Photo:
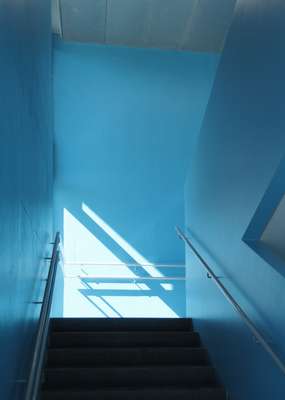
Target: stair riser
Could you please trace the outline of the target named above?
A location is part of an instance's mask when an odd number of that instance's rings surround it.
[[[199,335],[192,333],[183,333],[185,332],[177,333],[173,332],[167,333],[145,332],[96,332],[98,333],[90,332],[81,333],[71,332],[64,333],[52,333],[50,338],[49,347],[56,347],[64,348],[71,347],[135,347],[148,346],[152,347],[156,346],[161,347],[191,347],[200,347],[200,342]]]
[[[179,385],[194,387],[208,386],[216,383],[215,375],[213,369],[209,367],[168,367],[158,368],[151,367],[149,368],[116,368],[78,369],[74,368],[66,369],[51,369],[46,371],[45,378],[45,387],[54,388],[84,388],[109,387],[115,386],[120,387],[132,387],[155,386],[166,385],[170,386]]]
[[[97,391],[92,393],[85,392],[49,393],[44,393],[41,400],[226,400],[226,395],[224,391],[220,389],[216,389],[212,389],[195,391],[193,390],[169,390],[167,391],[163,390],[155,391],[151,390],[133,391],[120,391],[120,390],[104,392]]]
[[[155,348],[127,349],[129,348],[119,349],[49,349],[47,364],[49,367],[74,366],[121,366],[158,365],[207,365],[209,362],[207,352],[202,349],[176,348],[163,349]]]
[[[193,328],[191,319],[186,319],[164,318],[159,319],[151,318],[146,318],[142,319],[136,318],[112,319],[73,318],[67,318],[63,319],[59,318],[51,319],[51,327],[53,331],[119,331],[125,331],[123,330],[132,331],[191,331]]]
[[[207,351],[202,348],[199,335],[193,331],[191,320],[167,319],[73,319],[52,319],[48,345],[47,360],[44,376],[43,390],[41,400],[226,400],[226,394],[218,383],[214,370],[209,364]]]

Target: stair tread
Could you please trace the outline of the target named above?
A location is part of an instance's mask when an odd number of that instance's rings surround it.
[[[52,366],[56,365],[60,366],[71,365],[80,365],[84,366],[85,364],[92,365],[134,365],[141,364],[145,365],[148,363],[153,364],[165,363],[166,365],[183,363],[191,365],[195,363],[204,365],[209,363],[208,354],[205,348],[199,347],[120,347],[110,348],[106,347],[100,348],[87,347],[85,348],[79,347],[73,348],[49,348],[48,353],[47,365]]]
[[[95,370],[107,370],[105,371],[112,369],[121,371],[122,370],[132,370],[155,369],[173,369],[177,371],[178,368],[185,369],[185,368],[192,369],[205,369],[214,370],[214,368],[210,365],[186,365],[182,364],[168,365],[163,364],[159,365],[153,365],[149,364],[151,365],[137,366],[113,366],[107,366],[85,367],[71,367],[73,366],[67,367],[68,366],[60,367],[46,367],[46,371],[55,371],[53,370],[61,371],[65,370],[69,371],[76,370],[88,370],[86,371]]]
[[[170,385],[168,386],[179,385],[189,385],[196,387],[217,385],[217,381],[214,369],[210,366],[188,366],[183,365],[167,366],[155,366],[150,366],[112,367],[70,368],[72,367],[63,368],[46,368],[45,379],[45,386],[50,387],[64,387],[68,386],[77,387],[83,386],[84,387],[118,387],[128,385],[134,387],[153,386]]]
[[[125,346],[129,347],[140,346],[155,346],[162,347],[175,345],[180,347],[184,347],[191,344],[196,346],[200,345],[200,341],[199,334],[195,332],[163,331],[102,331],[98,332],[90,331],[68,331],[64,332],[52,332],[50,336],[50,347],[68,347],[73,346],[91,347],[96,345],[102,347]]]
[[[169,330],[161,331],[155,331],[157,330],[151,331],[152,330],[145,331],[141,330],[141,331],[122,330],[106,331],[99,331],[93,330],[89,331],[71,330],[69,331],[54,331],[50,334],[55,335],[70,335],[79,334],[88,336],[89,335],[106,335],[106,334],[110,336],[119,334],[124,335],[147,335],[151,335],[162,336],[171,334],[172,335],[182,336],[189,335],[198,335],[198,333],[194,331],[173,331]]]
[[[144,387],[140,388],[129,386],[121,386],[108,388],[90,389],[81,388],[77,389],[69,390],[63,389],[54,389],[44,390],[44,392],[61,393],[69,393],[73,392],[78,393],[97,393],[120,392],[132,392],[134,393],[144,391],[149,391],[153,392],[164,391],[169,390],[173,392],[183,391],[192,392],[203,392],[216,391],[223,392],[224,390],[222,386],[218,385],[213,385],[208,387],[204,387],[204,386],[192,388],[186,385],[173,386],[169,385],[164,385],[163,387],[159,386],[155,387],[156,386],[151,386],[145,385]]]
[[[220,386],[214,368],[210,365],[207,350],[202,347],[199,334],[193,330],[191,319],[114,319],[70,318],[68,319],[52,319],[47,352],[47,362],[45,367],[41,398],[45,400],[176,400],[226,400],[225,390]]]
[[[145,387],[140,389],[128,388],[129,387],[123,388],[96,390],[88,391],[90,390],[56,391],[44,391],[42,395],[42,399],[65,400],[65,399],[74,400],[95,400],[99,399],[110,400],[116,399],[121,400],[125,400],[129,399],[136,400],[148,400],[152,399],[175,400],[226,400],[226,394],[224,389],[218,387],[206,388],[197,388],[193,389],[186,387],[180,387],[174,388],[165,386],[161,388],[151,388]]]
[[[107,352],[105,351],[115,352],[128,351],[126,352],[139,351],[153,351],[151,352],[158,351],[160,352],[165,351],[165,352],[172,351],[170,352],[180,351],[207,352],[206,348],[201,346],[199,347],[183,346],[176,348],[166,346],[162,346],[157,348],[153,348],[152,346],[145,345],[147,346],[125,346],[127,347],[122,346],[117,348],[110,348],[106,346],[98,348],[96,347],[76,347],[68,348],[62,347],[52,348],[48,349],[48,352],[73,352],[71,351],[78,352],[86,352],[90,351],[99,352]]]

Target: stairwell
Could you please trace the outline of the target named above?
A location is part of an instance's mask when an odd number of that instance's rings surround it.
[[[44,372],[41,399],[46,400],[144,400],[148,399],[179,400],[223,400],[227,398],[225,390],[221,386],[214,370],[210,363],[206,349],[201,344],[199,334],[193,331],[192,321],[188,319],[132,319],[58,318],[51,320],[50,332]]]

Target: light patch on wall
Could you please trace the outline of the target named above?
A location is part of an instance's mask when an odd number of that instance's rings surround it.
[[[122,317],[129,317],[142,318],[146,317],[167,318],[175,318],[179,316],[158,296],[142,296],[138,297],[128,296],[104,296],[104,299],[116,310],[117,310]],[[127,303],[129,306],[125,307]]]
[[[84,279],[79,278],[71,278],[65,277],[65,286],[64,317],[92,317],[97,318],[106,317],[110,318],[123,317],[150,318],[154,317],[159,318],[175,318],[179,316],[166,302],[156,295],[151,295],[150,289],[146,284],[106,282],[99,283],[93,282],[84,283]],[[129,291],[129,296],[125,293]],[[106,296],[106,292],[111,293]]]
[[[98,296],[89,296],[89,301],[93,303],[96,307],[97,309],[101,311],[102,317],[106,316],[107,317],[112,318],[116,318],[121,317],[121,315],[113,309],[113,307],[108,304],[109,303],[104,300],[105,299]]]
[[[92,265],[78,264],[66,263],[64,268],[65,272],[65,276],[70,277],[74,277],[79,276],[87,278],[90,277],[95,277],[99,278],[103,277],[108,278],[108,277],[127,278],[131,279],[136,277],[136,273],[127,266],[123,264],[119,265],[114,265],[110,264],[110,265],[105,264],[101,265]]]
[[[88,284],[90,288],[100,291],[101,290],[108,290],[135,291],[149,291],[150,289],[146,284],[128,283],[120,282],[116,283],[110,282],[98,282],[100,283],[95,282],[91,282]]]
[[[96,260],[99,263],[122,264],[121,260],[118,258],[76,218],[66,209],[64,209],[64,252],[65,262],[71,262],[78,261],[87,262]],[[80,260],[77,258],[80,257]]]
[[[124,239],[116,232],[97,214],[87,205],[84,203],[82,203],[82,210],[106,233],[131,257],[139,264],[142,265],[146,272],[148,272],[150,276],[155,277],[163,277],[163,274],[161,273],[145,258],[135,249]]]
[[[164,291],[174,291],[174,285],[155,281],[148,284],[134,281],[140,278],[136,267],[131,268],[114,255],[110,249],[99,240],[71,213],[64,208],[64,243],[65,255],[64,278],[64,317],[92,317],[97,318],[106,317],[110,318],[123,317],[170,317],[170,318],[179,316],[167,303],[172,299],[164,296]],[[136,261],[144,264],[144,270],[150,274],[145,279],[153,277],[163,279],[164,275],[156,271],[156,268],[152,265],[95,213],[88,206],[84,205],[84,211],[92,220],[99,227],[120,246]],[[157,285],[161,286],[161,294],[158,295]],[[76,260],[82,257],[85,253],[85,260]],[[96,265],[92,264],[96,259]]]
[[[163,289],[167,291],[172,291],[174,289],[173,284],[169,283],[162,283],[160,284]]]

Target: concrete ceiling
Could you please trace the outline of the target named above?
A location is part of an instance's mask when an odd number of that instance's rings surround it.
[[[232,19],[235,4],[237,0],[53,0],[52,16],[54,33],[60,34],[65,41],[86,42],[92,42],[100,44],[121,45],[125,46],[151,48],[161,48],[181,50],[188,50],[206,52],[218,52],[222,50],[225,38]]]

